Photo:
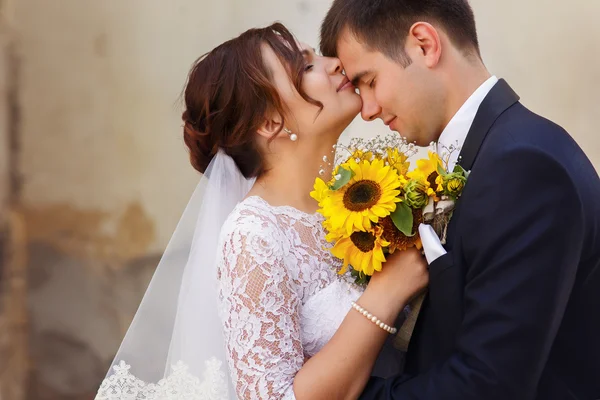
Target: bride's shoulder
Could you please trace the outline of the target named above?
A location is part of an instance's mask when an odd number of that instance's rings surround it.
[[[282,233],[276,214],[271,206],[264,200],[257,196],[250,196],[239,203],[228,216],[221,230],[221,238],[233,235],[240,235],[245,236],[250,235],[261,234],[278,235]]]

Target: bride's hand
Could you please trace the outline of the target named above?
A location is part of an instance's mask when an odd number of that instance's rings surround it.
[[[381,298],[387,298],[386,302],[391,302],[390,307],[395,307],[402,308],[414,297],[427,287],[429,280],[427,262],[418,250],[412,248],[405,251],[400,251],[388,256],[387,260],[384,264],[381,272],[377,272],[372,276],[367,290],[374,292]]]

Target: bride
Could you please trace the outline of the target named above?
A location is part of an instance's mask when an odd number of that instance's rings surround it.
[[[361,100],[344,74],[339,59],[320,57],[311,48],[298,44],[283,24],[275,24],[263,29],[252,29],[212,50],[197,61],[189,76],[185,92],[184,137],[193,167],[204,174],[167,248],[111,368],[98,393],[96,399],[342,399],[358,398],[401,310],[428,282],[425,262],[417,251],[408,251],[390,256],[383,271],[374,275],[365,291],[353,284],[351,278],[336,274],[341,262],[330,255],[316,202],[309,194],[317,174],[332,174],[322,156],[330,156],[333,145],[361,108]]]

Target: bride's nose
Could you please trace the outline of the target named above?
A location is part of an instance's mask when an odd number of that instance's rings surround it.
[[[328,70],[329,74],[334,75],[342,72],[342,65],[341,61],[337,58],[330,58],[330,61]]]

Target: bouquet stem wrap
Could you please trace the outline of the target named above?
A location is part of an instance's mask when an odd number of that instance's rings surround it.
[[[409,312],[406,319],[400,328],[394,340],[394,345],[398,350],[406,352],[408,348],[418,317],[420,311],[427,292],[426,290],[412,299],[408,306],[409,308]]]

